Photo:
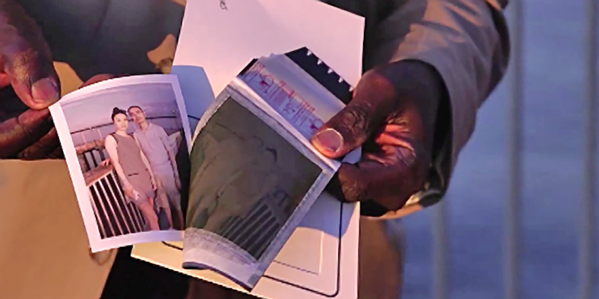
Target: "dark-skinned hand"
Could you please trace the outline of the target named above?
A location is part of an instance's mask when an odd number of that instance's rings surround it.
[[[52,122],[47,107],[57,101],[60,96],[59,80],[53,66],[50,50],[44,39],[38,26],[14,0],[0,0],[0,158],[38,159],[60,155],[58,138]]]
[[[388,210],[395,210],[401,207],[410,196],[422,188],[430,161],[438,106],[443,94],[444,85],[436,71],[427,64],[416,61],[403,61],[376,68],[364,74],[354,92],[353,100],[340,112],[319,129],[311,141],[321,153],[331,158],[339,158],[362,145],[362,159],[355,165],[343,163],[328,189],[344,201],[372,201]],[[198,298],[247,298],[241,294],[198,279],[191,279],[187,299]]]
[[[376,67],[365,73],[354,90],[353,98],[347,106],[318,130],[312,140],[313,145],[324,155],[330,158],[339,158],[356,148],[362,145],[362,158],[357,164],[343,163],[330,185],[328,190],[344,201],[374,203],[385,210],[393,211],[402,207],[409,198],[423,187],[432,158],[433,142],[438,107],[444,93],[444,83],[434,68],[423,62],[412,60],[406,60]]]

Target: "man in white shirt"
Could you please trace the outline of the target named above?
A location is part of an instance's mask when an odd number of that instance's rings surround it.
[[[181,184],[175,157],[176,153],[169,137],[162,127],[148,121],[144,112],[139,106],[131,106],[128,110],[129,115],[137,125],[133,135],[138,141],[140,147],[146,156],[159,183],[159,185],[166,193],[170,206],[170,210],[176,214],[177,220],[176,229],[183,229],[183,220],[181,204],[181,196],[180,192]]]

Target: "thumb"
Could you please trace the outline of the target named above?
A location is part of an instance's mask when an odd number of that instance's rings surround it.
[[[9,81],[20,100],[32,109],[44,109],[58,100],[60,96],[59,80],[53,66],[53,62],[50,50],[38,26],[18,4],[14,3],[3,8],[5,14],[3,19],[0,12],[0,31],[4,31],[0,37],[0,76],[4,77],[3,82]],[[13,30],[2,30],[4,27]]]
[[[341,111],[333,117],[318,130],[314,135],[312,139],[312,143],[320,153],[330,158],[338,158],[343,156],[363,144],[383,122],[385,118],[385,114],[379,106],[371,103],[370,99],[358,97],[353,100]]]
[[[383,125],[389,115],[394,109],[393,89],[387,80],[374,71],[369,71],[362,78],[355,89],[353,99],[344,109],[334,116],[315,133],[312,139],[312,144],[324,155],[330,158],[340,158],[361,145],[379,128]]]

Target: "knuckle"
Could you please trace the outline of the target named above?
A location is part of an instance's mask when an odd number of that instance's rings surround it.
[[[338,173],[338,181],[344,198],[348,201],[352,202],[359,201],[367,199],[369,187],[369,181],[365,179],[360,175],[360,171],[352,165],[343,164]]]
[[[373,121],[375,117],[372,112],[372,104],[365,102],[360,102],[347,106],[339,116],[337,122],[341,134],[348,139],[349,142],[357,142],[364,141],[365,137],[371,133],[373,129]]]
[[[400,209],[411,196],[421,190],[424,186],[426,181],[427,165],[422,157],[415,151],[402,147],[397,155],[397,163],[392,164],[388,177],[384,178],[379,189],[379,200],[387,209],[392,210]]]
[[[20,115],[16,118],[16,122],[14,127],[15,131],[19,132],[23,135],[28,135],[32,134],[33,130],[33,129],[31,125],[29,125],[30,119],[29,114],[26,114],[27,112]]]
[[[404,184],[402,184],[405,192],[410,193],[409,196],[421,189],[424,186],[426,178],[426,171],[427,169],[426,164],[421,157],[414,153],[407,155],[401,159],[405,166],[408,166],[402,169],[406,170],[402,174]]]
[[[47,129],[45,133],[50,130],[53,125],[52,120],[47,110],[41,111],[32,111],[30,110],[16,117],[16,124],[15,128],[20,130],[24,136],[33,135],[37,135],[41,129]]]

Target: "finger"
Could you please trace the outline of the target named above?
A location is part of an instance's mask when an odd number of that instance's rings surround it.
[[[56,148],[52,153],[48,154],[47,159],[64,159],[64,153],[61,147],[60,146]]]
[[[0,79],[4,84],[8,79],[19,98],[29,107],[37,110],[46,108],[58,100],[60,95],[59,80],[53,66],[53,62],[50,50],[46,43],[39,27],[18,4],[9,4],[2,8],[9,13],[0,17],[0,29],[4,29],[0,38],[0,65],[5,76]]]
[[[33,144],[49,132],[53,126],[48,109],[40,110],[34,110],[30,109],[18,116],[0,123],[0,158],[6,158],[11,157]]]
[[[364,75],[355,91],[353,100],[340,112],[333,117],[318,130],[312,139],[312,144],[324,155],[330,158],[339,158],[363,144],[385,121],[387,117],[394,110],[394,91],[388,80],[374,73]]]
[[[351,202],[372,200],[388,210],[396,210],[402,207],[408,199],[422,187],[424,183],[424,173],[417,163],[411,162],[416,160],[409,151],[408,149],[398,149],[406,156],[405,160],[399,163],[385,164],[375,160],[364,160],[355,165],[349,164],[343,164],[339,170],[338,174],[338,178],[343,198],[347,201]]]
[[[372,200],[390,210],[394,210],[402,206],[410,196],[421,189],[425,181],[427,167],[430,161],[430,156],[424,146],[405,127],[393,124],[385,125],[383,132],[377,134],[373,140],[379,147],[364,154],[361,161],[355,165],[343,164],[338,173],[338,184],[342,198],[348,201],[357,201]]]
[[[36,142],[19,153],[18,158],[24,160],[30,160],[43,159],[48,157],[54,154],[54,152],[57,148],[60,149],[60,144],[57,133],[56,128],[52,128],[49,132]]]

